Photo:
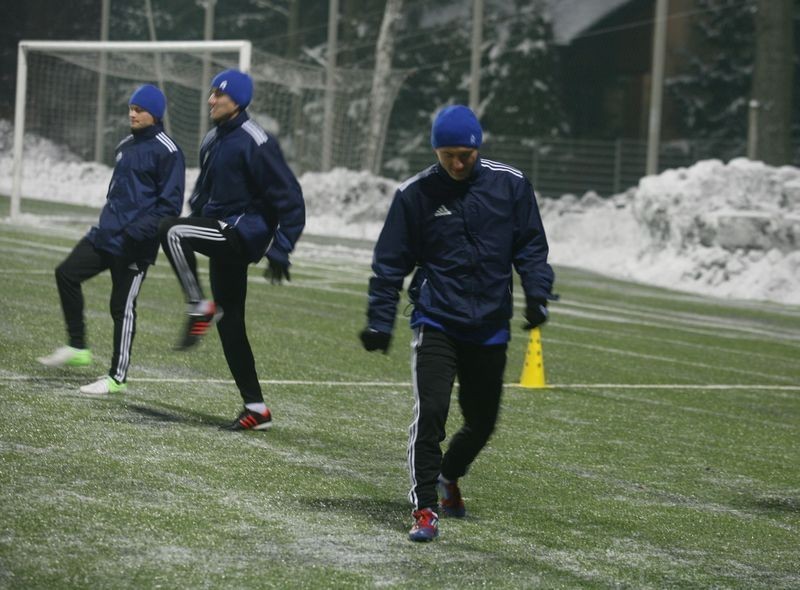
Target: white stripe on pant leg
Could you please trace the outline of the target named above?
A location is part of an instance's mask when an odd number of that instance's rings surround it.
[[[412,350],[411,360],[412,380],[412,385],[415,401],[413,408],[413,415],[412,422],[409,427],[409,438],[407,450],[407,456],[411,486],[408,497],[415,509],[419,509],[416,491],[417,481],[415,467],[415,447],[417,439],[420,414],[420,398],[418,385],[417,364],[417,351],[422,342],[423,330],[423,326],[415,329],[411,344]]]
[[[167,234],[170,251],[181,282],[190,301],[199,301],[202,297],[200,287],[187,262],[182,246],[181,238],[192,238],[209,241],[222,242],[226,241],[225,236],[218,230],[210,228],[201,228],[196,226],[176,224],[169,229]]]
[[[135,329],[134,306],[144,278],[144,272],[140,271],[134,278],[130,287],[124,308],[122,332],[120,343],[120,349],[114,379],[119,382],[123,382],[126,377],[130,362],[130,355],[133,333]]]
[[[183,250],[181,246],[180,237],[174,234],[173,230],[175,226],[168,231],[168,243],[171,255],[180,281],[189,300],[198,300],[201,298],[199,286],[186,260]]]

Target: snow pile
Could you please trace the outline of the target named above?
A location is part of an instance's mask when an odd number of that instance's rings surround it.
[[[368,172],[347,170],[342,168],[337,168],[327,173],[305,173],[298,179],[302,187],[307,207],[307,223],[305,231],[314,234],[375,240],[378,236],[390,204],[399,183],[393,180],[375,176]]]
[[[570,196],[543,203],[543,213],[554,263],[579,267],[614,276],[667,287],[719,296],[800,304],[800,170],[793,167],[776,168],[744,159],[736,159],[727,164],[714,160],[699,162],[692,167],[666,171],[659,175],[643,178],[637,187],[605,201],[590,192],[580,199]]]
[[[25,134],[24,147],[26,158],[24,163],[22,184],[25,196],[30,198],[88,205],[102,206],[105,201],[106,193],[111,175],[111,168],[101,164],[84,162],[64,148],[32,134]],[[0,193],[10,195],[12,186],[12,169],[13,127],[8,121],[0,120]]]
[[[800,304],[800,169],[789,167],[776,168],[739,158],[727,164],[713,160],[643,178],[637,186],[605,200],[591,191],[580,198],[570,194],[557,199],[541,199],[540,204],[554,264],[582,268],[624,279],[716,296]],[[363,172],[336,169],[328,173],[307,173],[299,178],[307,203],[307,233],[370,240],[376,239],[399,182]],[[26,137],[26,153],[36,155],[25,160],[23,190],[27,197],[102,207],[112,169],[98,164],[82,163],[63,148],[34,137]],[[11,193],[11,125],[0,120],[0,193]],[[192,190],[198,170],[187,170],[187,193]]]
[[[688,291],[719,296],[800,304],[800,169],[789,167],[776,168],[739,158],[727,164],[713,160],[700,162],[689,168],[669,170],[657,176],[643,177],[638,187],[604,200],[592,191],[579,198],[568,194],[559,199],[542,199],[540,204],[554,264],[583,268],[616,277]],[[377,238],[398,182],[366,173],[338,169],[328,173],[308,173],[299,178],[307,201],[309,233],[371,239]]]
[[[84,161],[65,147],[27,132],[24,139],[25,160],[23,165],[22,190],[25,198],[99,207],[105,204],[107,191],[112,174],[112,168],[100,163]],[[0,194],[10,195],[13,181],[12,171],[13,161],[13,127],[7,120],[0,120]],[[186,196],[188,197],[198,174],[198,169],[186,169]]]

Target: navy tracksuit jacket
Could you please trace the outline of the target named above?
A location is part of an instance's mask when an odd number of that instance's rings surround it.
[[[303,230],[305,222],[305,207],[301,189],[294,175],[286,164],[277,141],[250,119],[245,110],[233,119],[213,128],[203,140],[200,152],[201,174],[189,203],[194,214],[223,221],[236,229],[242,241],[249,261],[255,263],[265,255],[288,267],[288,256]]]
[[[180,214],[183,203],[185,180],[185,165],[183,153],[174,142],[164,131],[162,125],[157,123],[123,139],[115,149],[116,162],[109,186],[106,203],[100,215],[98,224],[90,229],[87,237],[94,246],[115,256],[125,256],[137,261],[153,264],[159,249],[158,228],[162,218]]]
[[[369,289],[368,324],[370,328],[387,333],[392,332],[403,279],[417,267],[409,289],[416,316],[428,319],[454,336],[479,342],[508,327],[513,310],[512,293],[512,264],[519,274],[526,297],[552,300],[553,270],[547,262],[548,245],[531,184],[521,172],[504,164],[478,157],[472,175],[465,181],[454,181],[438,163],[411,178],[398,188],[375,248]]]

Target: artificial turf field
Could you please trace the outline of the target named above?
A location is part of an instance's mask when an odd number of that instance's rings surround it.
[[[411,524],[405,451],[413,399],[410,386],[408,328],[400,317],[390,355],[363,352],[356,336],[364,321],[370,244],[304,236],[294,259],[291,285],[272,286],[262,278],[263,264],[250,270],[247,327],[275,424],[268,432],[229,433],[217,428],[237,415],[240,403],[214,334],[189,353],[173,353],[185,306],[163,254],[143,285],[128,393],[104,398],[83,397],[76,389],[106,372],[111,349],[110,276],[102,275],[85,284],[89,338],[96,360],[90,369],[44,369],[34,360],[64,343],[65,334],[52,271],[97,215],[74,222],[23,224],[0,223],[0,583],[0,588],[609,588],[800,588],[800,308],[704,298],[613,280],[578,270],[557,268],[558,301],[542,334],[548,389],[518,388],[526,339],[515,317],[498,432],[461,483],[469,515],[463,520],[443,519],[438,541],[414,545],[405,537]],[[460,427],[455,399],[447,432]]]

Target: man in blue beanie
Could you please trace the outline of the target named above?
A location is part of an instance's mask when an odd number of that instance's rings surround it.
[[[513,167],[478,156],[483,132],[475,114],[466,106],[456,105],[441,109],[433,123],[430,140],[439,162],[399,185],[374,251],[367,314],[367,326],[359,335],[366,351],[388,351],[394,326],[397,305],[405,276],[415,271],[408,291],[413,307],[410,320],[412,331],[412,373],[415,402],[412,423],[409,430],[408,459],[412,485],[408,496],[413,506],[414,524],[408,536],[413,541],[430,541],[438,536],[438,515],[460,518],[466,513],[458,482],[490,438],[498,416],[512,312],[512,268],[518,272],[526,298],[526,331],[546,322],[548,300],[553,298],[554,273],[547,261],[548,247],[533,189],[524,174]],[[462,428],[454,435],[444,456],[441,451],[454,379],[459,381],[458,398],[464,421]]]
[[[275,280],[289,279],[289,256],[305,225],[305,206],[300,185],[286,163],[276,138],[267,134],[245,111],[253,96],[253,80],[245,73],[230,68],[214,76],[208,102],[214,127],[205,137],[200,147],[200,172],[190,203],[192,214],[187,218],[170,217],[161,223],[160,232],[162,246],[181,284],[188,307],[185,327],[177,348],[183,350],[193,347],[216,323],[225,357],[244,403],[238,417],[224,428],[232,430],[264,430],[272,424],[272,415],[265,403],[255,367],[255,359],[246,334],[245,317],[248,265],[267,257],[270,271]],[[209,257],[211,299],[206,298],[198,277],[195,252]]]
[[[56,281],[66,324],[69,344],[38,360],[46,366],[81,367],[91,365],[92,355],[87,343],[81,283],[106,270],[110,271],[112,282],[110,308],[114,326],[114,348],[108,375],[79,389],[82,393],[100,395],[125,391],[136,322],[136,301],[149,265],[154,263],[158,250],[158,227],[162,218],[178,214],[182,208],[185,180],[185,166],[183,152],[164,131],[160,123],[166,108],[166,97],[156,86],[144,85],[136,89],[130,97],[128,110],[131,133],[115,149],[115,164],[105,205],[96,224],[55,270]]]

